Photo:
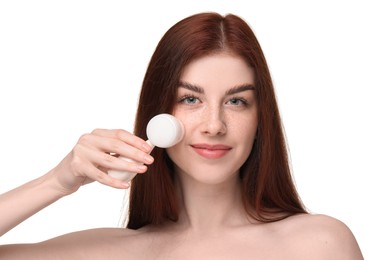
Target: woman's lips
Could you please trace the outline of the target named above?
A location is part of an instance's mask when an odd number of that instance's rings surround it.
[[[194,144],[190,146],[200,155],[205,158],[210,159],[217,159],[222,157],[226,155],[232,148],[228,146],[220,144],[215,145],[205,144]]]

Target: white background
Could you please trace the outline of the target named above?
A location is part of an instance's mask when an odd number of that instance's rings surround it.
[[[244,18],[251,26],[257,35],[270,66],[288,139],[295,179],[300,193],[310,211],[330,215],[344,221],[355,234],[366,259],[390,259],[388,250],[389,218],[388,208],[390,194],[385,176],[390,173],[389,158],[390,131],[389,114],[390,21],[389,10],[384,1],[219,1],[144,1],[136,4],[132,1],[0,1],[0,164],[0,194],[45,173],[56,165],[73,147],[80,135],[96,128],[119,128],[132,129],[139,90],[147,64],[158,41],[169,27],[186,16],[203,11],[216,11],[223,14],[234,13]],[[79,192],[61,200],[40,212],[0,238],[0,243],[36,242],[76,230],[107,226],[118,226],[125,192],[94,183],[82,188]]]

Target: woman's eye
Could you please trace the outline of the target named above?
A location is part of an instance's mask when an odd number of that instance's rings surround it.
[[[239,98],[233,98],[229,100],[228,103],[229,104],[235,106],[244,106],[248,103],[244,100]]]
[[[186,96],[182,98],[181,98],[179,102],[185,104],[196,104],[200,102],[198,98],[193,96]]]

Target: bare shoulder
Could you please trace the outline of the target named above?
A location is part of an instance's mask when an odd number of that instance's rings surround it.
[[[22,244],[6,245],[0,246],[0,259],[86,259],[107,259],[111,257],[109,256],[119,259],[123,256],[117,254],[129,252],[134,248],[137,248],[135,244],[133,247],[131,241],[137,241],[136,237],[142,236],[142,232],[121,228],[99,228],[97,229],[93,229],[74,232],[50,239],[42,242],[30,244]],[[122,247],[127,249],[125,251],[121,250]]]
[[[304,246],[304,254],[314,256],[310,259],[363,259],[363,257],[357,242],[353,234],[347,225],[338,219],[325,215],[302,214],[290,217],[282,221],[281,225],[286,233],[288,231],[288,236],[292,238],[290,242],[295,248],[299,248],[299,244]]]

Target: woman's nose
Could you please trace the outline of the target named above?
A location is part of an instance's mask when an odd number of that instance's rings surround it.
[[[211,136],[215,136],[222,135],[226,134],[227,129],[223,111],[221,111],[221,109],[214,108],[216,109],[207,109],[204,111],[202,129],[202,133]]]

